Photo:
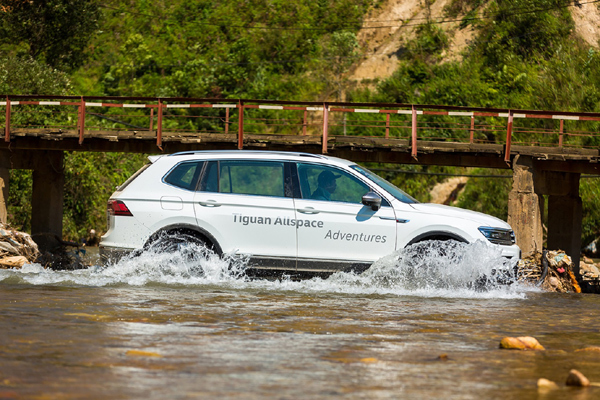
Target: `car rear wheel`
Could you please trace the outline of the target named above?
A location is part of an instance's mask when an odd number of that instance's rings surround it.
[[[160,233],[147,243],[144,249],[162,253],[174,253],[179,252],[183,254],[195,253],[199,252],[205,254],[214,252],[214,246],[199,235],[186,230],[173,230]]]

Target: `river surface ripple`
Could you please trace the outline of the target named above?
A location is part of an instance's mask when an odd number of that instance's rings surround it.
[[[600,296],[546,293],[517,284],[475,290],[455,279],[462,271],[501,262],[480,248],[468,248],[474,258],[447,256],[427,260],[438,272],[438,278],[420,283],[415,273],[399,274],[398,255],[376,264],[367,275],[337,274],[327,279],[292,280],[250,280],[224,262],[207,254],[200,260],[149,254],[111,266],[66,272],[52,272],[35,265],[0,273],[0,398],[65,399],[193,398],[360,399],[429,398],[450,399],[561,398],[600,399],[600,387],[576,389],[563,386],[570,368],[578,369],[594,382],[600,382],[600,352],[576,350],[600,344]],[[499,350],[498,345],[503,336],[535,336],[547,351]],[[535,384],[542,377],[558,382],[559,390],[540,393]]]

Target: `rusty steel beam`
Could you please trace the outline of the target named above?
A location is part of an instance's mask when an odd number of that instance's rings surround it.
[[[472,145],[474,142],[474,137],[475,117],[473,116],[471,116],[470,137],[470,141],[469,141]]]
[[[411,150],[412,148],[411,154],[412,158],[417,159],[417,111],[414,105],[412,107],[411,134]]]
[[[228,108],[226,108],[225,125],[225,134],[228,134],[229,132],[230,114],[230,109]]]
[[[78,124],[79,132],[79,142],[80,146],[82,144],[84,140],[85,118],[85,102],[82,96],[81,100],[81,104],[79,106]]]
[[[375,107],[392,108],[403,108],[410,109],[414,106],[420,110],[444,110],[467,111],[477,112],[477,115],[485,116],[485,113],[493,112],[498,113],[508,113],[511,109],[501,108],[467,107],[463,106],[435,105],[419,105],[399,103],[361,103],[339,102],[327,102],[331,106]],[[171,98],[162,98],[163,101],[171,103],[176,102],[194,102],[226,103],[237,102],[288,105],[296,105],[319,106],[323,104],[322,102],[308,101],[261,100],[259,99],[233,99],[211,98],[191,98],[173,97]],[[511,110],[521,113],[540,118],[548,118],[553,115],[574,116],[582,117],[582,121],[588,118],[600,118],[600,113],[586,113],[563,111],[525,110]],[[157,102],[159,98],[153,97],[145,97],[125,96],[121,97],[111,96],[83,96],[84,100],[128,101],[126,100],[136,101]],[[18,95],[2,94],[0,97],[5,97],[9,96],[15,100],[23,99],[24,100],[28,99],[81,100],[81,96],[36,95]]]
[[[162,150],[162,136],[163,104],[164,106],[163,101],[162,99],[158,99],[158,107],[157,126],[156,145],[158,148]]]
[[[327,103],[323,103],[323,119],[322,140],[322,152],[323,154],[327,154],[328,150],[328,122],[329,106]]]
[[[243,101],[240,100],[238,104],[238,141],[237,145],[239,150],[243,149],[244,133],[244,105]]]
[[[564,120],[561,119],[560,121],[559,136],[559,147],[563,147],[563,136],[564,124]]]
[[[385,138],[388,139],[389,139],[390,127],[390,114],[388,113],[386,113],[386,123]]]
[[[512,111],[509,111],[508,121],[507,125],[506,146],[504,161],[506,162],[510,162],[510,158],[511,146],[512,139],[513,119],[513,115]]]

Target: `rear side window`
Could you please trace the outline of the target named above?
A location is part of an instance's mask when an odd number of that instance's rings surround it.
[[[219,162],[210,162],[206,168],[200,190],[210,192],[256,195],[279,197],[285,197],[284,170],[284,162],[256,161],[221,161]]]
[[[183,162],[174,167],[164,178],[164,182],[183,189],[195,191],[198,177],[204,162],[200,161],[196,161],[194,162]]]

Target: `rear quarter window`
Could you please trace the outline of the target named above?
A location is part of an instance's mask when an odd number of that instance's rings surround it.
[[[162,180],[166,183],[183,189],[192,191],[196,189],[196,185],[200,171],[204,162],[202,161],[197,161],[193,162],[184,162],[177,165],[170,171],[165,176]]]

